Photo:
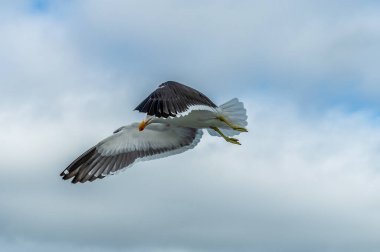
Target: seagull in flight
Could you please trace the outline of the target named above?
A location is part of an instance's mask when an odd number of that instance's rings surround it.
[[[140,123],[136,122],[119,128],[110,136],[89,149],[72,162],[60,175],[65,180],[71,179],[71,183],[94,181],[119,172],[139,161],[150,160],[178,154],[195,147],[199,142],[205,129],[213,136],[218,136],[230,143],[240,145],[239,140],[231,137],[247,131],[247,119],[246,110],[243,103],[236,98],[218,106],[202,93],[183,84],[173,81],[164,82],[134,109],[140,112],[146,113],[146,117]]]

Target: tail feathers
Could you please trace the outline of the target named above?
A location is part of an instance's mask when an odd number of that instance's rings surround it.
[[[247,118],[246,110],[244,106],[243,102],[241,102],[236,98],[233,99],[219,106],[220,113],[234,124],[244,127],[248,125]]]
[[[224,117],[228,120],[233,124],[238,126],[245,127],[248,125],[247,118],[247,114],[243,102],[241,102],[236,98],[233,99],[219,106],[218,108],[220,115]],[[220,128],[220,129],[224,135],[228,136],[232,136],[240,134],[241,132],[233,130],[234,129],[228,128]],[[211,129],[208,129],[209,134],[213,136],[220,136],[218,133]]]

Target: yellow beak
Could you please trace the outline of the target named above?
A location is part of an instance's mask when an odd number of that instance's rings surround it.
[[[148,121],[144,120],[140,122],[142,123],[139,124],[139,131],[143,131],[148,124]]]

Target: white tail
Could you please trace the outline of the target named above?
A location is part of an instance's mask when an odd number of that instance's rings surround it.
[[[247,118],[246,110],[244,106],[243,102],[241,102],[236,98],[233,99],[221,105],[217,108],[221,116],[225,117],[228,120],[235,125],[243,127],[245,127],[248,125]],[[221,131],[227,136],[232,136],[240,134],[240,132],[229,128],[220,128]],[[214,131],[215,130],[208,129],[209,134],[213,136],[220,136],[219,134]]]

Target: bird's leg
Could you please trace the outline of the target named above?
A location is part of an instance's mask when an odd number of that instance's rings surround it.
[[[225,123],[228,126],[234,130],[242,132],[248,132],[248,130],[246,128],[235,125],[234,125],[228,120],[223,116],[217,116],[216,118],[221,121]]]
[[[231,144],[236,144],[241,145],[238,139],[234,138],[232,138],[228,137],[221,132],[219,128],[215,127],[209,127],[215,131],[228,142],[233,143]]]

